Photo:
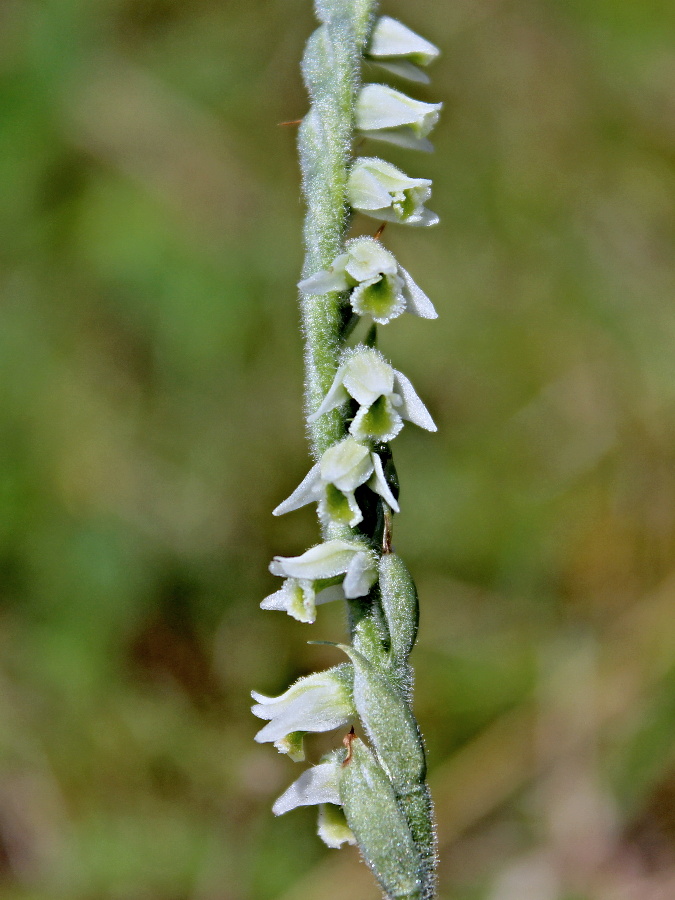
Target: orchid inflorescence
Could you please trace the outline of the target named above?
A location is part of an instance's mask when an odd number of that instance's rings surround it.
[[[379,157],[350,157],[354,136],[426,151],[432,149],[428,139],[442,105],[422,102],[384,84],[360,84],[361,60],[400,78],[426,84],[424,68],[439,55],[436,47],[388,15],[374,18],[375,0],[315,0],[320,26],[308,41],[302,68],[312,104],[300,127],[299,145],[307,210],[305,233],[307,252],[300,288],[306,345],[307,420],[316,461],[298,487],[273,512],[277,516],[315,502],[324,541],[296,557],[275,556],[269,570],[283,579],[281,587],[261,602],[262,609],[284,611],[302,623],[314,623],[318,604],[340,599],[347,603],[352,643],[334,645],[349,659],[328,670],[303,677],[277,698],[254,693],[254,714],[267,721],[255,740],[272,743],[295,762],[305,760],[304,735],[352,726],[342,749],[335,749],[298,778],[272,806],[276,815],[304,805],[319,805],[319,834],[330,847],[356,842],[388,898],[429,900],[434,894],[435,846],[423,743],[411,707],[412,675],[408,660],[417,635],[418,611],[416,588],[403,562],[391,549],[392,518],[399,511],[398,484],[389,446],[408,422],[433,432],[436,426],[409,380],[376,349],[377,329],[406,312],[428,319],[437,317],[433,304],[377,236],[345,239],[354,212],[384,221],[417,226],[435,225],[439,218],[426,208],[431,181],[412,177]],[[360,318],[371,324],[366,338],[350,347],[347,342]],[[356,736],[353,725],[360,722],[369,743]]]

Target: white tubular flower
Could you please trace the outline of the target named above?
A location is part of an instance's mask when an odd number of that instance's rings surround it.
[[[390,365],[378,350],[361,346],[347,353],[337,372],[333,383],[317,411],[307,419],[311,423],[325,413],[340,406],[351,396],[360,404],[359,410],[348,429],[356,440],[390,441],[401,431],[404,419],[430,431],[436,431],[436,425],[407,377]]]
[[[332,585],[316,591],[317,586],[312,580],[301,578],[287,578],[284,582],[281,589],[268,596],[261,602],[260,607],[265,610],[277,610],[284,611],[300,622],[312,624],[316,619],[316,605],[339,599],[344,599],[345,595],[340,585]]]
[[[439,220],[437,215],[424,207],[425,202],[431,194],[431,180],[410,177],[395,166],[377,158],[359,157],[353,165],[348,179],[347,192],[349,202],[353,208],[369,216],[381,220],[419,226],[428,226],[436,224]]]
[[[301,737],[297,733],[330,731],[346,724],[356,715],[352,697],[352,666],[342,665],[332,669],[307,676],[298,680],[283,694],[275,698],[266,696],[253,691],[252,696],[256,703],[252,708],[253,714],[268,722],[256,735],[255,740],[260,743],[272,742],[282,754],[290,752],[300,759],[301,747]]]
[[[438,48],[398,21],[388,16],[382,16],[376,21],[367,53],[368,57],[382,68],[402,78],[421,83],[429,83],[429,77],[418,67],[428,65],[441,54]]]
[[[277,800],[271,809],[275,815],[281,815],[297,807],[327,803],[340,805],[339,786],[342,769],[339,753],[334,752],[323,762],[305,771]]]
[[[403,147],[431,152],[433,147],[426,137],[436,124],[443,104],[431,104],[415,100],[400,92],[382,84],[367,84],[361,90],[356,102],[356,126],[366,137],[395,144]]]
[[[403,267],[398,264],[394,256],[372,237],[360,237],[347,242],[346,251],[335,258],[329,269],[317,272],[297,285],[304,294],[321,294],[333,290],[352,290],[349,299],[355,313],[360,316],[370,316],[377,324],[385,324],[405,311],[426,318],[432,319],[438,316],[432,303]]]
[[[318,511],[322,522],[342,522],[354,528],[364,518],[353,493],[359,486],[366,484],[386,502],[394,512],[399,512],[399,506],[385,479],[381,460],[378,454],[351,437],[347,437],[326,450],[321,459],[310,471],[293,493],[273,511],[274,516],[292,511],[312,502],[318,502]]]
[[[344,596],[351,599],[366,595],[378,577],[377,562],[370,550],[363,544],[355,541],[331,540],[310,549],[298,557],[275,557],[269,568],[272,574],[284,576],[290,579],[303,579],[313,581],[333,578],[344,574],[344,579],[341,586]],[[327,595],[330,588],[325,591]]]

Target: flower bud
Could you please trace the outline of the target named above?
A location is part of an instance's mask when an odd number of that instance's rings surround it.
[[[428,76],[418,66],[426,66],[435,60],[440,52],[438,48],[398,21],[388,16],[382,16],[375,23],[367,53],[370,59],[386,70],[400,77],[423,83],[428,83]]]
[[[438,121],[442,104],[431,104],[416,100],[387,86],[378,84],[367,84],[361,89],[355,106],[356,126],[366,137],[391,143],[411,149],[420,149],[428,152],[434,149],[426,137]]]

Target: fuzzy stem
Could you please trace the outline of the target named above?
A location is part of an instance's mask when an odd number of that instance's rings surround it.
[[[313,105],[300,126],[299,147],[303,186],[307,207],[304,231],[306,253],[303,270],[304,278],[329,266],[336,255],[342,251],[349,222],[346,189],[353,131],[353,113],[355,98],[360,86],[360,60],[369,32],[376,5],[375,0],[324,0],[317,4],[317,12],[323,23],[309,39],[303,60],[303,75]],[[336,372],[338,356],[343,347],[348,315],[345,310],[345,298],[339,291],[304,297],[301,306],[303,327],[305,336],[306,410],[309,415],[317,408],[331,384]],[[344,414],[337,410],[322,417],[308,428],[312,452],[316,459],[345,434]]]

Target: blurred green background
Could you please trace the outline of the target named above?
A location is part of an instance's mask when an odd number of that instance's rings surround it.
[[[259,723],[249,713],[248,691],[281,692],[294,677],[336,662],[334,651],[305,641],[343,635],[342,611],[324,606],[314,629],[257,608],[275,584],[266,567],[273,553],[297,554],[318,537],[311,509],[274,521],[269,512],[297,483],[308,467],[301,406],[301,351],[295,286],[301,266],[301,216],[293,129],[276,127],[307,110],[297,64],[313,23],[309,0],[1,0],[0,19],[0,897],[15,900],[371,900],[379,893],[352,848],[329,852],[315,836],[314,811],[300,810],[274,821],[269,806],[301,769],[252,739]],[[395,446],[403,490],[395,543],[417,577],[422,600],[416,709],[426,736],[439,825],[441,897],[450,900],[672,900],[675,889],[675,7],[670,0],[420,0],[412,5],[395,0],[381,6],[442,47],[431,85],[415,95],[446,103],[432,158],[375,145],[364,148],[433,181],[441,226],[424,233],[390,226],[385,239],[440,309],[436,324],[403,316],[382,332],[382,349],[413,381],[439,423],[438,436],[407,429]]]

